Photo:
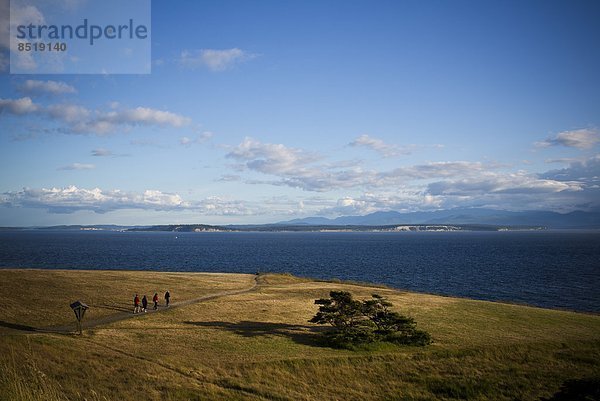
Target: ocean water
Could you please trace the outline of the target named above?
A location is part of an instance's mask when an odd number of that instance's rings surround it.
[[[335,278],[385,284],[401,289],[486,300],[506,301],[553,308],[561,308],[600,313],[600,233],[568,231],[521,232],[419,232],[397,233],[207,233],[64,231],[0,231],[0,267],[63,269],[112,269],[170,271],[239,272],[243,273],[268,272],[287,272],[302,276],[326,279]]]

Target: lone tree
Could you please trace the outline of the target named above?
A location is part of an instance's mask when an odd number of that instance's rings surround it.
[[[350,348],[357,345],[381,341],[409,345],[426,345],[431,343],[431,337],[427,332],[416,329],[416,324],[412,318],[403,316],[390,310],[392,304],[383,297],[377,294],[372,294],[372,299],[361,301],[355,300],[349,292],[341,291],[330,291],[330,298],[315,300],[315,304],[320,305],[319,310],[310,322],[320,324],[329,324],[334,328],[324,335],[329,344],[337,347]]]

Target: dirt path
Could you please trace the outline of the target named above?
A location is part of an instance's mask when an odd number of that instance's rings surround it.
[[[150,309],[145,313],[120,312],[111,315],[96,319],[85,321],[81,324],[84,330],[128,319],[137,318],[148,314],[159,313],[218,298],[241,294],[251,292],[258,288],[259,283],[256,275],[252,286],[244,289],[236,290],[224,291],[187,300],[173,303],[168,307],[162,306],[155,310]],[[76,323],[44,327],[40,328],[28,326],[14,325],[9,328],[12,333],[16,332],[29,333],[49,333],[68,334],[76,331]]]

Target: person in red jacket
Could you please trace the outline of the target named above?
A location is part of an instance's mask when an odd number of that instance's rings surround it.
[[[157,293],[155,293],[153,297],[154,307],[154,308],[152,309],[157,310],[158,306],[158,304],[159,298]]]
[[[134,314],[139,312],[140,310],[140,300],[138,294],[135,294],[134,301]]]

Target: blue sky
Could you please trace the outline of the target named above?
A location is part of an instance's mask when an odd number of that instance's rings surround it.
[[[152,74],[9,74],[7,39],[0,39],[0,154],[0,225],[210,223],[262,223],[316,215],[331,217],[364,214],[380,210],[417,211],[473,206],[512,210],[598,210],[600,206],[600,41],[600,4],[595,1],[377,1],[212,1],[153,1],[151,31]],[[60,2],[66,13],[84,10],[92,0],[72,0]],[[42,14],[52,0],[39,0],[28,4]],[[8,21],[3,21],[0,34],[8,35]],[[7,0],[1,0],[3,11],[9,10]]]

